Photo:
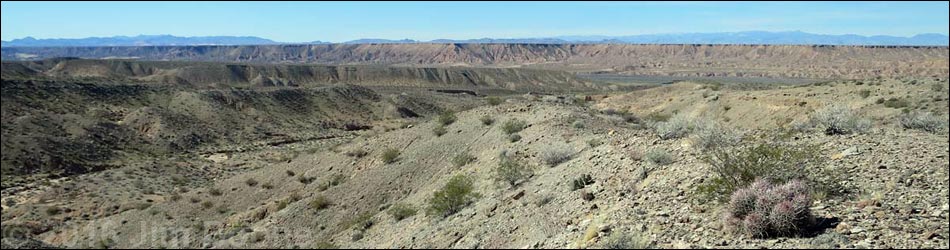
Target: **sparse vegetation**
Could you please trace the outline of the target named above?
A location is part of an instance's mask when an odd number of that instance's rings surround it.
[[[398,149],[392,148],[388,148],[383,151],[380,157],[384,163],[388,164],[396,162],[401,153]]]
[[[209,209],[213,207],[215,205],[210,201],[205,201],[201,203],[202,208],[207,209]]]
[[[435,126],[432,131],[435,136],[439,137],[447,133],[447,131],[445,127],[443,126]]]
[[[319,241],[313,245],[313,249],[339,249],[339,247],[329,242],[325,241]]]
[[[319,211],[327,208],[331,205],[332,205],[331,201],[329,199],[322,195],[318,195],[312,199],[309,204],[309,207],[314,210]]]
[[[564,144],[556,144],[554,145],[546,145],[546,147],[542,148],[539,155],[541,160],[544,164],[552,167],[569,160],[573,157],[574,151],[570,145]]]
[[[666,140],[682,138],[686,136],[690,133],[693,128],[693,125],[688,118],[684,115],[676,115],[667,121],[663,122],[656,123],[654,127],[656,132],[661,139]]]
[[[576,129],[581,129],[585,128],[586,124],[582,121],[579,120],[572,123],[572,127],[574,127]]]
[[[468,164],[476,160],[476,157],[467,152],[463,152],[453,157],[452,162],[456,167],[460,167]]]
[[[715,176],[712,180],[700,186],[701,192],[709,198],[723,200],[740,187],[748,185],[759,178],[778,183],[784,183],[792,179],[807,180],[806,171],[806,166],[818,163],[821,158],[817,147],[810,145],[797,146],[785,143],[757,143],[751,145],[732,148],[717,149],[710,152],[706,159],[711,166]]]
[[[602,247],[605,249],[652,249],[653,245],[649,239],[643,236],[635,235],[624,233],[617,232],[611,234],[603,240]]]
[[[252,187],[257,185],[258,183],[258,181],[252,178],[250,178],[246,180],[245,183],[247,186],[251,186]]]
[[[296,173],[295,172],[291,170],[287,170],[286,172],[287,176],[288,176],[292,177],[296,175]]]
[[[505,183],[512,187],[516,186],[523,180],[529,177],[532,173],[530,168],[520,161],[506,156],[502,155],[498,166],[494,170],[494,179],[499,182]]]
[[[515,119],[511,119],[506,121],[506,122],[502,124],[501,128],[503,132],[510,135],[511,134],[517,133],[521,131],[526,127],[526,122]]]
[[[645,159],[650,162],[657,165],[663,166],[668,165],[673,163],[673,157],[670,153],[663,149],[658,148],[654,148],[647,152]]]
[[[652,113],[646,117],[645,116],[645,120],[655,123],[666,122],[670,120],[671,116],[672,115],[660,113]]]
[[[830,105],[820,110],[816,111],[812,118],[813,123],[822,127],[826,135],[836,135],[858,133],[865,133],[870,129],[871,125],[870,121],[860,117],[849,107],[842,105]]]
[[[429,206],[426,211],[428,215],[441,218],[449,216],[456,213],[477,199],[479,196],[474,190],[473,179],[464,175],[456,175],[449,180],[441,189],[435,192],[429,200]]]
[[[316,177],[309,177],[302,175],[301,175],[297,178],[299,182],[306,185],[311,183],[315,178]]]
[[[396,221],[400,221],[406,218],[413,216],[417,213],[416,209],[409,205],[404,203],[399,203],[389,208],[388,212]]]
[[[732,194],[723,223],[727,228],[755,238],[762,238],[778,236],[795,236],[800,235],[814,223],[814,219],[810,211],[812,200],[808,185],[798,180],[791,180],[781,186],[775,186],[766,179],[758,179],[747,187],[737,190]]]
[[[570,190],[574,191],[586,187],[586,186],[594,183],[594,181],[590,175],[588,174],[582,174],[581,176],[576,179],[573,180],[572,185],[572,189]]]
[[[46,208],[46,214],[50,216],[52,216],[60,214],[63,211],[59,207],[53,206]]]
[[[694,128],[693,133],[695,139],[693,146],[701,151],[705,151],[726,146],[730,146],[740,141],[741,137],[735,130],[727,128],[721,124],[707,119],[703,122],[698,122]]]
[[[899,98],[890,98],[883,102],[883,103],[885,107],[897,109],[901,109],[909,106],[910,104],[907,100]]]
[[[361,158],[369,154],[368,153],[368,152],[360,148],[355,148],[357,149],[353,149],[346,152],[346,155],[350,157]]]
[[[212,188],[208,191],[210,195],[215,196],[221,196],[223,193],[220,189],[216,188]]]
[[[603,141],[599,139],[595,138],[588,140],[587,143],[591,148],[594,148],[603,144]]]
[[[902,127],[906,129],[914,129],[934,133],[940,133],[948,130],[948,120],[946,119],[940,118],[928,112],[922,112],[916,111],[909,113],[903,114],[899,116],[899,122]]]
[[[866,89],[858,92],[858,95],[863,98],[867,98],[870,97],[871,93],[871,91]]]
[[[261,187],[265,189],[273,189],[274,187],[274,185],[270,182],[268,182],[261,185]]]
[[[447,126],[453,123],[457,120],[457,118],[454,112],[450,110],[449,110],[442,112],[437,118],[437,123],[443,126]]]
[[[483,125],[489,126],[493,124],[494,123],[494,119],[489,115],[485,115],[481,117],[480,116],[480,120]]]
[[[516,142],[521,140],[523,138],[518,134],[510,134],[508,137],[509,142]]]
[[[503,101],[501,98],[493,96],[489,96],[491,97],[486,97],[486,100],[488,104],[492,106],[496,106],[502,103]]]
[[[248,236],[247,241],[250,243],[257,243],[263,241],[265,236],[262,232],[254,232],[250,234],[248,234]]]

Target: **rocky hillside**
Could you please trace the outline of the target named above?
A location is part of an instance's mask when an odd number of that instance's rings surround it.
[[[611,95],[588,106],[566,101],[562,96],[510,96],[498,105],[481,105],[455,113],[451,118],[403,119],[409,123],[356,131],[351,137],[328,144],[293,143],[206,155],[181,154],[151,159],[93,173],[61,178],[4,191],[3,212],[4,240],[76,248],[146,247],[151,248],[562,248],[635,247],[688,248],[946,248],[950,242],[948,195],[950,191],[946,128],[948,84],[944,79],[875,79],[859,81],[838,81],[794,88],[743,89],[728,85],[716,87],[686,82],[624,95]],[[813,158],[800,169],[821,184],[813,188],[814,200],[807,205],[816,220],[801,236],[758,238],[728,230],[722,219],[729,205],[709,197],[704,188],[715,182],[716,172],[699,143],[711,138],[700,129],[689,129],[683,137],[663,139],[659,128],[685,120],[697,125],[713,121],[739,134],[738,142],[715,145],[732,153],[736,146],[768,142],[793,148],[803,146],[815,147]],[[748,125],[749,120],[779,120],[783,111],[793,118],[809,116],[832,104],[844,104],[856,110],[855,117],[873,119],[866,131],[846,135],[830,134],[820,126]],[[901,110],[934,112],[942,130],[930,132],[917,128],[907,129],[900,123]],[[451,190],[450,199],[467,190],[476,193],[461,198],[452,214],[439,213],[440,190]],[[459,175],[470,178],[456,189],[442,189]],[[503,168],[507,160],[518,163],[517,174]],[[679,97],[697,103],[696,107],[679,104]],[[855,92],[856,98],[829,94]],[[746,112],[752,109],[763,109],[771,112]]]
[[[32,79],[36,78],[69,79],[82,78],[101,81],[151,83],[204,87],[257,87],[280,86],[315,86],[342,83],[357,84],[367,86],[395,86],[477,90],[484,89],[499,89],[517,91],[577,91],[592,90],[594,85],[569,73],[558,71],[503,68],[468,68],[452,67],[430,68],[406,67],[299,65],[198,62],[175,62],[116,60],[92,60],[68,58],[59,58],[51,60],[11,62],[2,62],[4,78]]]
[[[146,60],[165,60],[286,63],[365,64],[428,66],[525,67],[581,72],[601,72],[646,75],[694,76],[753,76],[819,78],[861,78],[897,76],[933,76],[946,77],[950,75],[948,46],[815,46],[771,45],[635,45],[613,44],[344,44],[310,45],[214,46],[85,47],[2,48],[2,60],[17,60],[62,57],[107,58],[134,58]]]

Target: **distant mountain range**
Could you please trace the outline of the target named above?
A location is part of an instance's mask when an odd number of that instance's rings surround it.
[[[950,36],[939,34],[921,34],[910,37],[884,36],[838,35],[813,34],[799,31],[780,32],[748,31],[742,32],[708,33],[656,34],[625,36],[560,36],[544,38],[523,38],[503,39],[487,38],[462,40],[438,39],[429,41],[376,39],[359,39],[342,43],[347,44],[366,44],[377,43],[381,44],[436,43],[506,43],[529,44],[566,44],[570,43],[587,44],[761,44],[788,45],[907,45],[946,46],[950,45]],[[30,37],[1,42],[3,47],[76,47],[99,46],[153,46],[184,45],[265,45],[288,44],[329,44],[329,42],[316,41],[303,43],[288,43],[252,36],[227,36],[181,37],[169,35],[141,35],[137,36],[96,37],[76,39],[37,39]]]

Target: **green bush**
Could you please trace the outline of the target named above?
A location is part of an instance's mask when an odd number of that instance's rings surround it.
[[[858,92],[859,96],[863,98],[867,98],[871,95],[871,91],[869,90],[862,90]]]
[[[400,221],[404,219],[412,216],[417,213],[416,209],[409,205],[402,203],[394,205],[390,208],[388,212],[396,221]]]
[[[457,155],[452,159],[453,165],[457,166],[455,167],[460,167],[472,162],[476,160],[476,157],[467,152],[464,152]]]
[[[571,159],[575,151],[569,145],[565,144],[549,144],[544,146],[540,152],[539,156],[543,163],[549,166],[555,166],[559,164],[567,161]]]
[[[915,129],[933,133],[940,133],[948,130],[948,120],[936,116],[928,112],[916,112],[906,113],[899,116],[899,122],[902,127],[906,129]]]
[[[705,151],[717,148],[730,146],[738,143],[741,139],[740,135],[735,130],[729,129],[719,123],[711,121],[707,119],[706,121],[697,123],[693,130],[693,135],[695,136],[695,140],[693,146],[701,151]]]
[[[518,134],[511,134],[508,136],[508,140],[511,142],[516,142],[521,140],[523,138]]]
[[[523,163],[505,156],[501,156],[500,161],[496,168],[494,170],[494,179],[499,182],[505,183],[512,187],[516,186],[523,180],[529,177],[533,172]]]
[[[511,134],[517,133],[521,131],[526,127],[526,122],[515,119],[511,119],[502,124],[501,128],[503,132],[510,135]]]
[[[381,155],[381,158],[384,163],[389,164],[394,162],[397,161],[398,157],[399,157],[401,152],[397,149],[393,148],[387,148],[389,149],[385,149]]]
[[[429,206],[426,213],[431,216],[442,217],[447,217],[458,212],[480,196],[474,192],[473,180],[465,175],[456,175],[449,180],[441,189],[435,192],[429,201]]]
[[[897,109],[908,107],[911,104],[906,100],[898,98],[889,98],[883,103],[885,107]]]
[[[447,110],[440,114],[437,118],[437,123],[443,126],[447,126],[455,122],[457,118],[454,112],[450,110]]]
[[[332,204],[329,199],[322,195],[317,195],[309,204],[310,208],[319,211],[327,208],[332,205]]]
[[[492,96],[486,98],[487,103],[492,106],[496,106],[502,103],[504,101],[498,97]]]
[[[820,110],[816,111],[812,118],[814,124],[816,124],[822,127],[827,135],[834,135],[858,133],[865,133],[870,129],[871,125],[870,120],[859,117],[851,108],[843,105],[830,105]]]
[[[251,186],[252,186],[252,187],[257,185],[258,183],[258,181],[252,178],[250,178],[245,181],[246,185]]]
[[[646,160],[653,163],[657,165],[663,166],[668,165],[673,163],[673,157],[670,153],[662,149],[657,148],[649,150],[645,156],[644,156]]]
[[[480,120],[482,124],[488,126],[493,124],[494,123],[494,119],[490,116],[489,115],[485,115],[481,117],[480,116]]]
[[[819,162],[822,158],[819,150],[816,146],[810,145],[799,146],[783,143],[758,143],[734,148],[723,148],[710,151],[705,159],[710,165],[714,175],[713,179],[706,183],[700,185],[700,192],[710,198],[722,201],[737,189],[748,185],[759,178],[778,183],[784,183],[792,179],[807,180],[806,167]]]
[[[666,140],[682,138],[687,136],[693,129],[693,125],[690,121],[689,118],[681,114],[682,115],[677,115],[665,122],[660,122],[655,124],[654,129],[661,139]]]
[[[447,133],[447,131],[445,127],[440,125],[433,128],[433,134],[439,137]]]
[[[585,128],[586,125],[585,124],[583,121],[576,121],[572,123],[572,126],[576,129],[581,129]]]
[[[570,190],[574,191],[586,187],[586,186],[594,183],[594,181],[590,175],[588,174],[583,174],[578,178],[573,180],[572,185],[572,189]]]

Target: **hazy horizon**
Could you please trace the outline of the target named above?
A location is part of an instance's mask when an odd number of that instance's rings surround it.
[[[948,2],[623,2],[566,2],[546,3],[524,2],[331,2],[68,2],[2,2],[2,40],[7,41],[29,37],[40,39],[151,35],[196,36],[252,36],[290,43],[320,41],[336,43],[366,38],[395,40],[476,39],[486,38],[503,39],[543,38],[567,36],[626,36],[639,35],[760,31],[777,32],[800,31],[812,34],[910,37],[929,33],[949,35]]]

